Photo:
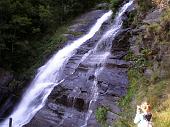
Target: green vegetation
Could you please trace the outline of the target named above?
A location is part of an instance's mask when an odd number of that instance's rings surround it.
[[[161,105],[156,109],[158,110],[154,112],[156,113],[153,115],[155,115],[154,119],[155,123],[155,126],[160,127],[169,127],[170,125],[170,99],[168,96],[167,98],[162,100]],[[166,85],[169,85],[170,81],[170,80],[168,80]],[[165,93],[168,94],[170,93]]]
[[[122,116],[116,123],[115,127],[135,127],[133,120],[135,116],[136,105],[139,105],[143,101],[148,101],[152,106],[153,119],[154,127],[170,127],[170,94],[169,96],[170,90],[170,77],[169,79],[170,73],[170,63],[167,61],[170,61],[170,51],[168,48],[170,45],[169,31],[170,32],[169,26],[170,22],[170,9],[167,8],[162,15],[160,23],[153,23],[145,25],[146,31],[138,33],[137,37],[136,45],[138,45],[140,53],[135,55],[131,50],[125,58],[125,60],[132,61],[133,65],[130,67],[128,72],[129,80],[130,81],[127,95],[118,103],[122,107],[123,111],[120,115]],[[148,69],[152,70],[148,77],[144,72]],[[158,57],[161,55],[161,58]]]
[[[124,0],[110,0],[111,6],[111,10],[112,8],[113,13],[116,13],[118,8],[119,8],[121,4],[123,1]],[[114,15],[113,14],[113,16],[114,16]]]
[[[76,0],[71,0],[67,1],[63,0],[58,1],[58,0],[52,1],[54,0],[6,0],[4,1],[0,1],[0,13],[1,11],[0,18],[1,23],[0,26],[0,36],[1,34],[0,43],[0,57],[1,67],[5,68],[9,70],[12,70],[19,73],[23,71],[23,69],[29,68],[35,60],[34,59],[37,55],[38,49],[45,45],[42,41],[42,36],[47,35],[51,36],[55,33],[55,29],[59,27],[61,24],[65,24],[69,21],[74,17],[90,8],[94,6],[98,0],[92,0],[94,1],[88,0],[84,1]]]
[[[36,60],[34,64],[33,62],[33,66],[29,67],[31,68],[25,70],[28,77],[29,76],[33,76],[34,74],[34,70],[38,68],[38,67],[44,63],[42,62],[46,62],[42,60],[45,60],[50,57],[49,56],[53,54],[55,50],[59,48],[62,43],[67,41],[67,38],[63,35],[62,34],[66,32],[67,32],[67,27],[69,26],[63,26],[59,28],[58,28],[54,34],[53,35],[53,36],[48,37],[48,36],[45,38],[43,38],[38,46],[39,48],[37,50],[37,55],[33,58]]]
[[[119,6],[121,0],[111,0],[112,9],[113,8],[115,8]]]
[[[140,5],[138,7],[139,11],[143,13],[148,11],[149,10],[153,7],[152,0],[137,0],[137,4]]]
[[[17,84],[24,87],[24,82],[21,80],[29,80],[34,73],[36,68],[43,64],[52,53],[58,49],[61,44],[66,41],[66,37],[61,34],[69,32],[67,29],[68,25],[67,24],[74,18],[85,11],[93,7],[97,2],[101,2],[103,0],[88,0],[84,1],[78,0],[34,0],[6,0],[4,1],[0,1],[0,59],[0,63],[1,63],[0,67],[13,72],[15,76],[15,81],[12,82],[11,85]],[[75,36],[79,36],[83,33],[79,33],[71,32]]]
[[[140,72],[142,72],[148,65],[149,67],[151,63],[150,62],[146,60],[146,56],[144,50],[141,50],[141,54],[139,55],[134,55],[132,51],[129,51],[129,52],[125,57],[124,59],[130,61],[134,64],[133,69],[135,69],[139,71]]]
[[[123,98],[121,100],[119,103],[119,106],[122,107],[123,111],[120,115],[123,116],[115,123],[117,124],[113,126],[116,127],[132,127],[134,126],[133,121],[135,113],[137,103],[138,104],[140,104],[141,100],[143,100],[143,97],[146,98],[145,94],[146,94],[144,90],[146,90],[147,89],[148,81],[142,74],[142,71],[145,66],[146,68],[146,64],[144,63],[147,63],[145,59],[143,57],[135,56],[130,53],[126,56],[126,60],[127,59],[135,61],[133,66],[131,68],[130,67],[128,72],[129,82],[130,80],[129,84],[128,91],[127,95]]]
[[[133,27],[137,25],[136,23],[138,22],[134,20],[137,20],[137,13],[135,9],[134,11],[130,11],[132,12],[127,15],[128,19],[127,20],[123,22],[123,26],[126,28],[130,26]]]
[[[169,21],[170,23],[170,8],[168,8],[164,13],[161,18],[161,19],[160,23],[155,23],[148,25],[147,26],[147,37],[150,38],[148,37],[153,37],[154,35],[154,40],[155,42],[160,44],[161,43],[162,45],[167,44],[169,43],[170,37],[169,39],[170,35],[170,29],[169,31],[170,26]]]
[[[108,108],[104,107],[99,107],[98,109],[97,107],[96,114],[96,118],[99,123],[104,127],[108,126],[107,125],[106,123],[107,117],[107,112],[110,110]]]

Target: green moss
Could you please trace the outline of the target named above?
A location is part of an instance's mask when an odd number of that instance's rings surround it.
[[[119,7],[123,1],[124,0],[110,0],[111,6],[111,8],[113,12],[113,17],[112,15],[113,19]]]
[[[108,108],[104,107],[99,107],[98,109],[97,107],[96,114],[95,113],[97,121],[103,126],[103,127],[107,125],[106,123],[107,117],[107,112],[110,110]]]
[[[124,58],[124,60],[129,61],[131,61],[133,63],[133,67],[132,65],[133,69],[137,69],[139,71],[143,71],[143,69],[149,66],[151,66],[151,64],[148,60],[147,62],[146,56],[144,51],[142,51],[144,52],[139,55],[136,55],[132,53],[134,52],[130,51],[128,53]],[[148,49],[143,49],[146,50]]]
[[[122,3],[122,0],[111,0],[112,9],[113,8],[117,8],[119,5],[121,1]]]

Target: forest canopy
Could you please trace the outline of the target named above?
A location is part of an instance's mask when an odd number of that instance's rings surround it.
[[[29,64],[27,63],[31,63],[33,58],[36,53],[36,49],[40,42],[34,42],[30,40],[41,37],[49,30],[54,27],[56,28],[62,24],[69,21],[72,18],[94,6],[98,2],[102,0],[1,0],[0,3],[0,59],[1,67],[17,71],[19,67],[23,67],[27,68]]]

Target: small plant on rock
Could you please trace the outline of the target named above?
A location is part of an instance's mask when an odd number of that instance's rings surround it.
[[[107,117],[107,112],[110,110],[107,108],[102,106],[102,107],[97,108],[96,113],[96,117],[97,121],[103,125],[107,124],[106,123]]]

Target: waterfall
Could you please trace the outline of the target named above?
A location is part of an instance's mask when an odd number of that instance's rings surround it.
[[[38,71],[35,77],[22,97],[21,101],[20,102],[14,110],[12,114],[4,121],[0,125],[3,125],[0,127],[6,127],[8,124],[8,120],[9,118],[13,118],[13,126],[16,127],[21,127],[26,124],[30,122],[30,121],[40,109],[44,106],[47,99],[54,87],[66,80],[61,76],[63,72],[63,69],[69,60],[75,53],[78,48],[83,44],[93,37],[99,30],[104,22],[111,18],[112,12],[113,11],[108,11],[108,12],[102,15],[96,22],[92,27],[88,33],[78,39],[74,41],[70,44],[66,46],[62,49],[52,56],[52,58],[47,61],[47,63],[38,69]],[[80,65],[83,61],[88,60],[92,57],[93,58],[97,56],[97,58],[101,58],[97,62],[98,66],[94,69],[94,80],[92,83],[91,90],[90,101],[87,113],[86,114],[84,124],[80,127],[84,127],[87,126],[89,118],[90,118],[94,110],[93,109],[93,105],[97,100],[99,95],[98,88],[98,75],[101,73],[105,66],[107,59],[110,55],[110,51],[112,46],[112,42],[117,35],[118,35],[121,30],[123,22],[123,16],[129,7],[133,4],[133,0],[130,0],[129,2],[123,5],[118,12],[113,22],[111,27],[105,32],[97,42],[93,49],[89,50],[87,53],[82,56],[79,62]],[[99,65],[102,64],[102,66]]]
[[[4,121],[2,122],[2,126],[0,127],[6,127],[8,123],[8,118],[13,118],[13,126],[16,127],[21,127],[26,124],[30,122],[30,121],[39,110],[44,106],[47,99],[54,87],[64,81],[65,80],[61,78],[60,74],[62,73],[62,69],[69,59],[74,53],[77,48],[78,48],[85,42],[94,36],[97,31],[101,28],[102,24],[110,18],[112,14],[112,11],[109,11],[106,13],[100,18],[97,21],[87,34],[78,39],[74,41],[69,45],[60,50],[55,54],[53,56],[46,64],[38,69],[38,72],[34,79],[30,85],[30,86],[24,94],[21,100],[21,101],[15,109],[13,113]]]
[[[86,127],[88,123],[89,117],[90,119],[92,112],[93,114],[93,106],[92,106],[95,101],[96,103],[99,94],[97,84],[97,78],[101,71],[103,70],[105,62],[106,62],[107,58],[110,54],[110,53],[112,42],[116,36],[121,30],[121,29],[123,22],[122,17],[123,19],[123,15],[127,10],[133,3],[133,0],[130,1],[124,5],[123,6],[118,12],[115,18],[112,26],[101,38],[98,42],[95,48],[91,50],[83,56],[85,56],[87,58],[89,55],[94,54],[92,55],[102,53],[103,57],[101,60],[102,61],[97,62],[100,64],[101,63],[104,65],[101,67],[99,66],[95,71],[94,75],[95,77],[93,84],[91,94],[92,92],[91,98],[91,102],[90,100],[88,111],[86,115],[85,122],[81,127]],[[104,44],[102,43],[106,43],[104,49],[100,49],[100,45]],[[85,60],[85,58],[82,59]]]

